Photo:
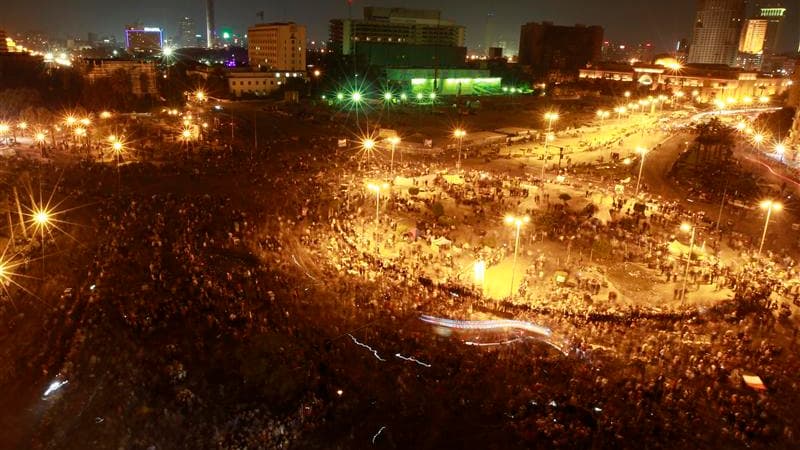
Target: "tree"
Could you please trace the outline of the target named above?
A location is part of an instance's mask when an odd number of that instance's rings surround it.
[[[694,130],[697,135],[695,140],[697,147],[698,162],[707,160],[710,156],[715,159],[730,159],[733,153],[732,149],[735,144],[734,129],[722,123],[719,119],[715,117],[708,121],[697,125]]]
[[[561,193],[558,198],[566,205],[566,204],[570,199],[571,201],[571,197],[569,194],[565,193]]]

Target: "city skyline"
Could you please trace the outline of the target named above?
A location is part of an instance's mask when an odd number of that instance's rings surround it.
[[[440,9],[444,18],[466,26],[466,44],[473,49],[483,46],[487,14],[494,14],[493,27],[511,52],[516,53],[520,26],[527,22],[548,21],[561,25],[585,24],[604,26],[606,40],[634,43],[648,41],[653,43],[658,51],[670,50],[679,38],[691,38],[696,5],[695,0],[679,0],[675,2],[643,5],[633,0],[617,0],[614,7],[585,0],[568,0],[561,2],[548,2],[532,9],[520,0],[504,0],[485,5],[460,5],[453,0],[439,0],[432,2],[414,0],[403,2],[402,7]],[[95,0],[82,0],[79,5],[66,3],[53,5],[43,0],[33,0],[24,4],[13,4],[6,7],[0,26],[10,32],[45,31],[56,37],[83,37],[89,32],[120,37],[126,24],[136,22],[161,27],[168,38],[178,34],[178,22],[183,16],[193,19],[197,33],[205,35],[205,0],[173,0],[166,2],[144,0],[127,8]],[[257,13],[264,10],[264,22],[291,20],[308,26],[308,40],[327,40],[330,19],[349,17],[347,5],[344,1],[311,1],[281,5],[248,0],[235,5],[217,5],[216,24],[218,30],[229,29],[238,34],[244,34],[249,26],[261,21]],[[788,5],[786,21],[778,47],[779,52],[795,51],[800,38],[798,9]],[[395,0],[353,2],[352,17],[360,17],[363,6],[399,6]]]

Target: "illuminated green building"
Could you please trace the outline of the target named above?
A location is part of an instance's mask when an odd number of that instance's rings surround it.
[[[438,95],[454,96],[463,95],[498,95],[503,93],[502,81],[501,77],[492,77],[489,70],[475,69],[386,69],[386,76],[389,83],[397,86],[404,91],[411,92],[413,96],[418,94],[427,95],[434,92]]]

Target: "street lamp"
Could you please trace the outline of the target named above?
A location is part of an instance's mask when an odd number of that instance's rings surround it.
[[[517,217],[511,215],[507,215],[504,220],[507,225],[513,225],[516,227],[515,238],[515,244],[510,287],[510,300],[513,300],[513,295],[514,277],[515,273],[520,237],[521,226],[529,222],[530,220],[529,216]]]
[[[196,101],[201,102],[205,101],[207,98],[207,97],[206,93],[202,90],[199,90],[195,92],[194,95]]]
[[[108,111],[102,111],[99,116],[102,119],[108,119],[112,117],[112,114]]]
[[[393,167],[394,155],[396,147],[401,141],[401,139],[397,136],[393,136],[388,139],[390,144],[391,144],[391,154],[390,173],[393,178]]]
[[[486,264],[483,260],[479,260],[474,263],[474,283],[480,286],[481,290],[481,295],[483,295],[486,269]]]
[[[387,183],[379,184],[369,183],[367,186],[369,190],[370,190],[376,193],[376,226],[379,222],[380,195],[381,191],[389,188],[389,185]]]
[[[763,248],[772,211],[778,212],[782,210],[783,206],[780,202],[777,202],[773,200],[765,200],[760,203],[761,208],[767,210],[766,218],[764,228],[762,235],[758,252],[758,256],[760,256]]]
[[[763,142],[765,138],[763,134],[759,133],[758,133],[753,136],[753,142],[757,145],[755,146],[760,146]]]
[[[685,298],[686,288],[687,281],[690,264],[693,253],[693,249],[695,238],[696,226],[692,224],[684,223],[680,227],[681,231],[691,234],[690,241],[689,252],[686,264],[685,269],[683,280],[683,284],[681,292],[681,306],[683,306]]]
[[[784,154],[786,150],[785,144],[781,143],[777,143],[775,147],[775,151],[779,156],[780,154],[780,162],[783,163],[784,158]]]
[[[463,139],[466,135],[466,131],[460,128],[454,129],[453,135],[458,141],[458,153],[457,168],[461,168],[461,155],[462,143]]]
[[[548,143],[550,136],[553,122],[559,120],[559,114],[555,112],[548,112],[543,116],[548,123],[547,132],[545,135],[544,150],[544,154],[542,170],[542,174],[541,176],[543,182],[544,180],[544,175],[547,158]]]
[[[640,185],[641,178],[645,156],[648,151],[646,148],[641,147],[637,147],[636,152],[640,154],[640,164],[635,191],[635,197],[639,197],[638,196]]]

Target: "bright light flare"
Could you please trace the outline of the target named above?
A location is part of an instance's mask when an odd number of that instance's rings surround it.
[[[374,139],[370,138],[365,138],[367,139],[362,140],[361,145],[362,149],[366,151],[370,151],[374,149],[376,144]]]
[[[781,211],[783,207],[783,205],[779,202],[772,200],[765,200],[760,203],[760,207],[765,210],[770,209],[774,211]]]
[[[505,223],[510,225],[512,224],[516,226],[520,226],[523,224],[529,223],[530,221],[530,217],[528,216],[518,217],[511,215],[507,215],[504,219]]]

